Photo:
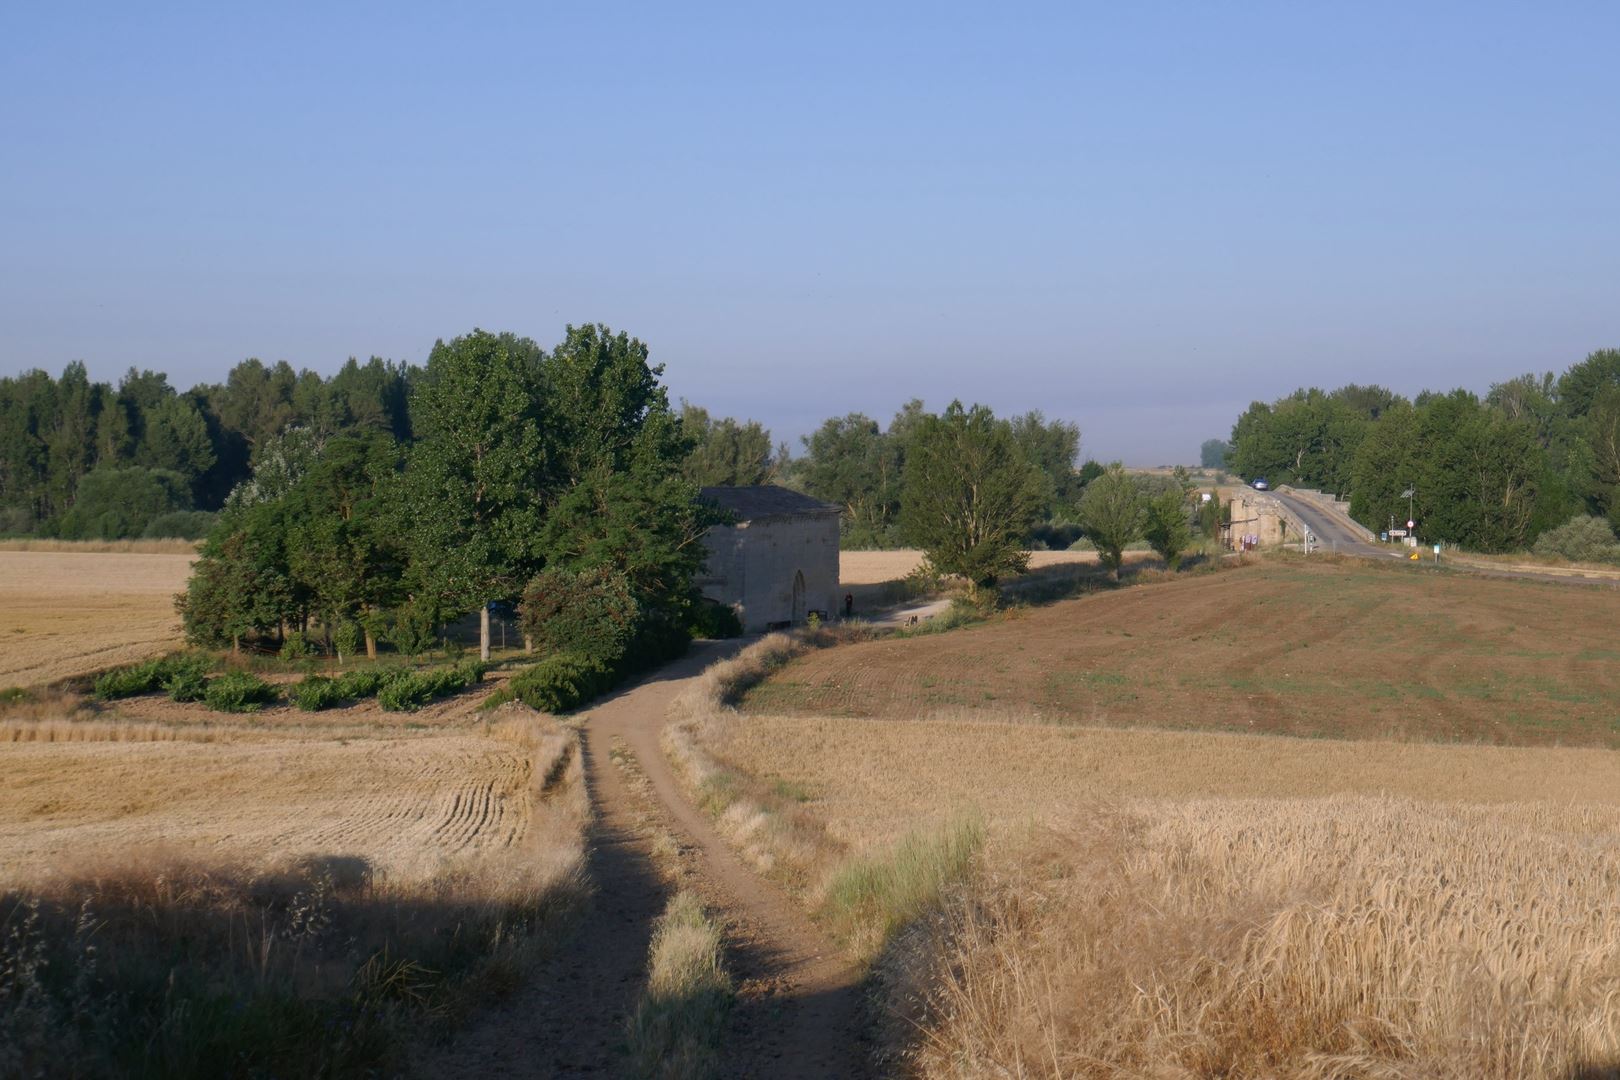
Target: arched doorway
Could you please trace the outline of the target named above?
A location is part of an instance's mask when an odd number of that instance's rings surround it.
[[[806,621],[806,588],[805,581],[802,571],[796,571],[792,589],[792,599],[791,620],[794,625],[800,625]]]

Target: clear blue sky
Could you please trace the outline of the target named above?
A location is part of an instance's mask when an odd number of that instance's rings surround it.
[[[1308,384],[1380,382],[1407,393],[1565,367],[1594,348],[1620,345],[1620,4],[1214,3],[1031,6],[390,4],[7,4],[0,13],[0,375],[84,358],[96,377],[115,378],[130,365],[165,368],[179,386],[214,380],[247,355],[331,371],[352,353],[422,361],[433,340],[483,325],[555,342],[566,322],[603,321],[649,342],[674,392],[723,413],[756,417],[793,441],[827,415],[862,409],[885,420],[904,398],[981,400],[1004,412],[1036,408],[1081,424],[1085,453],[1140,464],[1190,459],[1248,403]]]

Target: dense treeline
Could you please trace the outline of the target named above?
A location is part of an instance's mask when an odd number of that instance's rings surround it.
[[[916,438],[940,418],[926,411],[923,401],[913,400],[902,406],[886,427],[860,412],[831,418],[803,440],[804,455],[790,460],[783,449],[774,462],[775,475],[783,482],[820,499],[843,505],[842,538],[845,547],[886,548],[911,543],[903,526],[907,464],[917,450]],[[1094,464],[1086,471],[1076,471],[1081,433],[1074,424],[1058,420],[1049,421],[1037,410],[1009,419],[995,419],[975,405],[974,424],[987,424],[1037,472],[1033,539],[1065,546],[1080,534],[1076,525],[1065,532],[1061,526],[1071,522],[1084,481],[1102,470]]]
[[[307,647],[312,632],[339,655],[386,640],[405,652],[430,646],[438,626],[465,613],[480,612],[486,657],[490,606],[514,603],[541,571],[605,574],[634,601],[634,625],[625,645],[627,655],[667,654],[698,617],[693,579],[702,562],[701,534],[711,521],[682,471],[693,448],[642,342],[599,326],[569,327],[565,340],[548,352],[526,338],[480,331],[435,345],[424,368],[401,373],[408,391],[395,414],[380,409],[360,424],[352,407],[341,424],[282,410],[276,434],[260,434],[249,473],[226,498],[180,606],[190,638],[198,643],[239,645],[245,639],[274,640],[294,654]]]
[[[382,433],[399,442],[409,438],[408,394],[414,369],[374,358],[363,364],[353,359],[330,378],[250,359],[232,368],[223,384],[203,384],[179,393],[162,373],[131,369],[116,386],[91,381],[82,362],[68,365],[59,379],[38,370],[0,379],[0,534],[112,539],[143,535],[198,537],[233,489],[248,477],[263,449],[290,427],[301,427],[321,439],[344,433]]]
[[[1561,375],[1527,375],[1493,385],[1484,399],[1466,390],[1421,394],[1411,402],[1381,387],[1350,385],[1334,391],[1302,390],[1271,404],[1255,402],[1234,425],[1227,465],[1246,478],[1318,488],[1351,497],[1351,514],[1375,531],[1406,522],[1410,508],[1422,537],[1484,551],[1521,550],[1574,517],[1593,515],[1620,526],[1620,349],[1596,351]]]

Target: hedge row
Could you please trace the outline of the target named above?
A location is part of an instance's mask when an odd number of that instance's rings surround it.
[[[413,711],[429,701],[460,691],[479,682],[487,669],[483,663],[472,661],[449,668],[421,671],[401,671],[386,680],[377,693],[379,703],[385,711]]]
[[[242,671],[232,671],[208,681],[202,697],[209,708],[220,711],[244,713],[256,711],[264,705],[274,702],[280,696],[276,688],[253,674]]]
[[[357,701],[377,695],[385,683],[403,672],[397,669],[370,667],[349,672],[334,679],[321,676],[310,676],[291,688],[288,695],[301,711],[320,711],[348,701]]]
[[[99,676],[94,682],[94,697],[103,700],[122,698],[169,688],[171,680],[182,679],[189,686],[205,678],[212,663],[205,657],[181,654],[112,669]],[[183,695],[175,700],[197,700]]]

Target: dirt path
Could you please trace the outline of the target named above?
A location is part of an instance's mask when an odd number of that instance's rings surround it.
[[[598,819],[593,828],[590,872],[598,895],[573,945],[535,972],[528,988],[476,1024],[429,1070],[435,1075],[498,1077],[621,1074],[624,1022],[644,981],[652,925],[667,901],[668,889],[655,869],[647,838],[637,830],[637,799],[608,755],[616,737],[634,755],[657,800],[664,821],[690,849],[700,893],[728,925],[728,958],[740,990],[722,1051],[722,1075],[740,1077],[858,1077],[870,1074],[867,1049],[858,1041],[863,1030],[861,993],[855,972],[788,896],[746,868],[683,794],[658,745],[668,706],[689,679],[739,646],[715,643],[696,646],[692,654],[589,711],[583,729],[585,769]]]

